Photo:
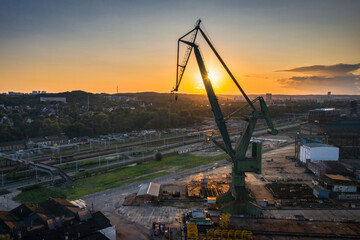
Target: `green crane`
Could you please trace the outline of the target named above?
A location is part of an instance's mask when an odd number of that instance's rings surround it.
[[[261,173],[261,143],[252,142],[252,152],[251,157],[246,157],[246,155],[257,120],[261,117],[265,118],[268,128],[268,133],[275,135],[279,132],[274,127],[266,104],[263,97],[258,97],[252,101],[248,97],[216,50],[206,34],[200,27],[201,21],[200,19],[196,22],[196,27],[178,39],[176,84],[172,92],[177,92],[190,57],[192,50],[194,50],[195,55],[208,98],[215,120],[223,141],[223,144],[212,138],[212,140],[217,146],[228,154],[233,162],[232,173],[231,191],[223,196],[218,198],[217,202],[223,204],[223,211],[235,214],[258,215],[261,211],[259,207],[253,203],[247,192],[245,185],[245,172]],[[225,119],[222,112],[209,77],[204,61],[198,46],[195,42],[199,31],[216,56],[228,74],[242,94],[247,102],[246,106],[238,110]],[[243,111],[246,107],[250,107],[252,111],[250,115],[244,118],[246,122],[245,128],[243,132],[236,142],[233,148],[227,128],[226,121],[238,113]],[[180,43],[186,44],[187,48],[184,59],[182,64],[179,64],[179,51]],[[192,33],[192,37],[189,42],[183,39]],[[259,109],[255,106],[255,102],[259,102]]]

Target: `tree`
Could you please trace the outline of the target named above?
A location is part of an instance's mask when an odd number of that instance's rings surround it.
[[[155,160],[157,161],[161,161],[163,157],[161,153],[159,152],[157,152],[155,156]]]

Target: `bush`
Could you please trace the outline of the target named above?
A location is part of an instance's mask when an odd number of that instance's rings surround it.
[[[159,151],[157,154],[156,152],[155,159],[157,161],[161,161],[163,157],[161,153]]]
[[[39,184],[36,184],[32,185],[20,188],[21,191],[24,192],[30,191],[35,189],[39,189],[41,186]]]

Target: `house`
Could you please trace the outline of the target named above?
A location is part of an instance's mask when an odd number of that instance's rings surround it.
[[[65,144],[67,143],[69,139],[65,136],[45,136],[47,137],[30,138],[27,142],[27,144],[28,148],[32,148],[40,146],[49,146]]]
[[[26,147],[26,140],[19,140],[19,141],[1,142],[0,143],[0,152],[11,151],[16,151],[21,149],[25,149]]]
[[[20,239],[24,240],[31,239],[39,240],[46,239],[52,240],[75,239],[107,239],[116,240],[116,228],[110,224],[110,220],[105,217],[100,211],[96,212],[86,208],[81,208],[64,199],[49,198],[49,199],[36,205],[30,204],[23,204],[9,211],[0,211],[0,238],[10,234],[10,239]]]
[[[12,119],[6,116],[3,116],[3,117],[0,121],[1,124],[3,124],[7,123],[12,126],[14,126],[14,123]]]

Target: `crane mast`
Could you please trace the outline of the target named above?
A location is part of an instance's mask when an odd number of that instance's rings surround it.
[[[251,137],[255,128],[256,123],[259,117],[264,117],[268,127],[268,132],[273,135],[277,135],[277,131],[274,127],[266,104],[262,97],[257,97],[255,100],[251,101],[233,75],[214,47],[209,39],[200,26],[202,20],[198,19],[195,28],[183,36],[178,40],[177,61],[177,66],[176,83],[173,92],[177,92],[178,90],[192,51],[193,49],[212,111],[218,128],[222,138],[223,143],[218,142],[214,139],[211,140],[220,148],[229,155],[233,162],[232,173],[231,191],[225,195],[218,198],[216,202],[224,204],[223,211],[237,214],[258,215],[260,210],[251,200],[248,195],[245,185],[245,172],[250,172],[261,173],[261,143],[252,142],[252,153],[250,158],[246,157],[246,153],[249,146]],[[225,119],[222,112],[211,82],[202,56],[199,47],[195,42],[199,31],[214,53],[247,102],[247,106],[253,110],[249,117],[243,118],[246,122],[244,131],[238,139],[233,149],[229,133],[225,121],[244,109],[243,107],[229,116],[229,118]],[[188,47],[182,64],[179,64],[179,48],[181,43],[185,43]],[[191,33],[193,34],[192,38],[189,42],[183,39]],[[260,109],[257,109],[253,103],[259,102]],[[232,202],[229,204],[225,203]]]

